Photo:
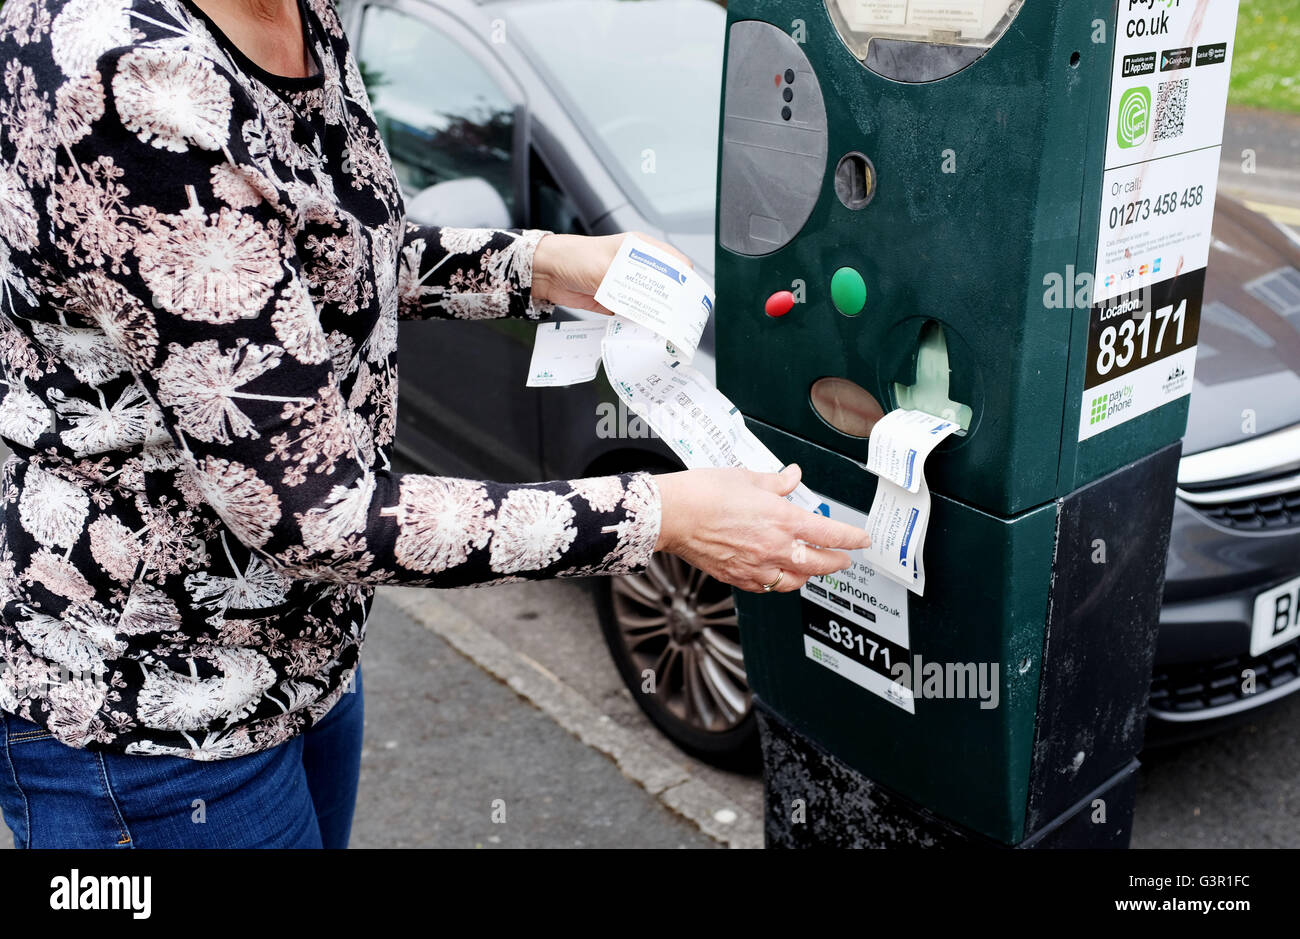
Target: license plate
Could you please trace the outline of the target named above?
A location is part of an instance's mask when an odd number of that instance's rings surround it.
[[[1256,656],[1300,636],[1300,577],[1258,595],[1255,602],[1250,655]]]

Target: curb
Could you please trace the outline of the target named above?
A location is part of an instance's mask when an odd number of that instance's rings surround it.
[[[456,651],[505,684],[585,744],[610,758],[625,776],[654,796],[666,807],[696,825],[703,833],[732,848],[763,848],[763,823],[721,792],[691,775],[690,771],[638,739],[634,733],[614,723],[607,715],[537,662],[515,651],[429,589],[387,587],[379,590],[379,597],[394,604],[420,625],[449,643]]]

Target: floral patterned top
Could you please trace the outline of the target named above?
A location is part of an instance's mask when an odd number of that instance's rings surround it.
[[[306,79],[270,76],[241,54],[189,0],[8,0],[0,13],[0,434],[15,454],[4,466],[0,567],[0,708],[37,722],[70,746],[208,760],[240,756],[282,743],[320,718],[347,688],[358,661],[374,585],[462,586],[528,578],[624,573],[645,566],[659,536],[659,493],[648,474],[516,486],[395,472],[389,467],[395,422],[398,317],[541,317],[530,295],[533,251],[544,232],[424,228],[405,222],[402,197],[353,58],[330,0],[306,0],[302,13],[316,72]]]

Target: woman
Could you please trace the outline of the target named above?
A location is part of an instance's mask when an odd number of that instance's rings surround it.
[[[777,476],[725,470],[509,485],[392,472],[398,317],[543,317],[555,302],[597,310],[593,295],[620,241],[527,231],[440,229],[410,225],[357,69],[330,1],[278,0],[7,0],[0,17],[0,363],[3,367],[0,433],[15,454],[5,466],[0,602],[0,804],[20,846],[346,846],[355,796],[361,731],[358,661],[374,586],[384,584],[450,587],[530,578],[625,574],[667,549],[742,590],[796,590],[808,576],[842,569],[866,533],[798,510],[780,498],[798,483],[797,468]]]

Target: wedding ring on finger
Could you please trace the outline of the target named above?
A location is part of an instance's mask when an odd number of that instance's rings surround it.
[[[775,579],[770,583],[766,583],[761,585],[764,593],[768,593],[773,592],[782,581],[784,574],[784,570],[778,570],[778,573]]]

